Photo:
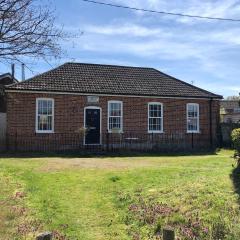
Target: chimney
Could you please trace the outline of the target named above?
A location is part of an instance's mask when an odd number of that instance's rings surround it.
[[[15,77],[15,64],[11,64],[11,70],[12,72],[11,73],[12,77],[12,81],[14,81]]]
[[[26,80],[25,79],[25,65],[26,64],[22,63],[22,81]]]

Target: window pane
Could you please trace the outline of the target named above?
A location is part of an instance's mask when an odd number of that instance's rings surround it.
[[[40,115],[40,130],[47,130],[47,116],[45,115]]]
[[[162,105],[160,104],[149,104],[149,131],[162,131]]]
[[[47,116],[48,112],[48,109],[44,107],[43,107],[41,111],[41,114],[46,114]]]
[[[47,110],[48,108],[47,114],[50,115],[52,114],[52,101],[48,101],[48,105]]]
[[[156,131],[160,131],[161,129],[161,119],[159,118],[157,118],[155,123],[155,127]]]
[[[199,130],[198,122],[199,124],[199,108],[197,104],[188,104],[187,107],[188,112],[187,113],[187,130],[191,132],[193,132],[191,131],[195,132]]]
[[[120,118],[118,117],[119,118],[114,117],[113,119],[113,123],[112,128],[116,128],[119,129],[120,127]]]
[[[115,129],[121,129],[121,117],[110,117],[109,120],[109,128],[110,130]]]
[[[152,131],[161,131],[162,129],[162,127],[161,118],[149,118],[149,130]]]
[[[198,106],[196,105],[191,104],[193,105],[188,105],[188,117],[198,117]]]
[[[110,116],[121,116],[121,103],[110,103],[109,108],[110,106],[110,108],[109,112]]]
[[[117,129],[120,130],[122,129],[121,123],[122,115],[122,103],[120,102],[110,102],[109,105],[109,120],[108,118],[109,124],[109,130]]]
[[[48,129],[46,130],[52,130],[52,116],[48,116],[48,128],[47,126]]]
[[[150,105],[149,106],[149,116],[152,117],[161,117],[161,105],[157,104],[152,104]]]
[[[37,130],[42,131],[51,131],[53,126],[52,127],[53,115],[52,117],[53,111],[53,101],[51,100],[46,100],[42,99],[44,100],[38,100],[38,107],[37,126]]]
[[[113,109],[111,112],[110,116],[121,116],[121,112],[122,111],[118,110]]]
[[[48,100],[42,100],[42,102],[43,108],[47,108],[48,104]]]
[[[153,119],[151,118],[149,118],[149,129],[150,131],[154,130],[153,127]]]
[[[113,109],[116,110],[120,110],[121,108],[121,104],[119,103],[113,103]]]
[[[197,122],[198,124],[198,119],[194,118],[189,118],[188,121],[188,130],[191,131],[197,131],[198,129]]]
[[[52,107],[52,101],[49,101],[48,99],[48,108],[51,109]]]
[[[197,109],[196,109],[192,111],[189,110],[188,113],[188,117],[197,117],[198,115]]]

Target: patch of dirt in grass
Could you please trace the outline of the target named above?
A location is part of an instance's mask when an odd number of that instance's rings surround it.
[[[28,215],[28,211],[25,205],[25,200],[26,194],[23,190],[23,186],[9,177],[4,175],[0,175],[1,185],[0,193],[1,197],[0,202],[1,207],[0,216],[0,239],[6,239],[4,240],[12,239],[16,239],[13,237],[18,237],[19,240],[23,236],[25,237],[28,231],[30,230],[23,226]]]
[[[128,232],[133,240],[138,239],[161,239],[162,229],[167,227],[173,229],[178,237],[176,239],[187,239],[191,240],[198,239],[210,239],[209,230],[208,226],[206,226],[197,214],[191,214],[189,217],[180,212],[179,208],[169,206],[160,202],[153,198],[146,199],[141,196],[135,200],[134,198],[134,203],[131,203],[128,208],[128,214],[126,218],[125,222],[128,227]],[[213,238],[216,239],[226,239],[224,238]]]
[[[1,185],[0,192],[0,239],[8,240],[17,239],[35,239],[38,233],[43,232],[44,228],[44,223],[30,215],[31,209],[27,208],[26,204],[27,194],[24,190],[24,187],[20,183],[15,181],[9,177],[4,175],[0,175],[0,181]],[[57,229],[52,231],[54,239],[60,240],[64,240],[69,239]]]
[[[238,219],[239,211],[232,211],[230,206],[226,205],[217,213],[211,216],[210,220],[201,208],[197,210],[193,209],[187,212],[183,208],[181,202],[176,204],[170,202],[159,201],[161,198],[152,195],[146,196],[141,188],[140,188],[131,193],[129,192],[118,191],[117,196],[116,207],[125,209],[124,223],[126,224],[128,234],[132,240],[149,239],[162,239],[163,228],[169,228],[174,230],[177,240],[181,240],[186,239],[191,240],[202,239],[200,240],[217,239],[239,239]],[[212,211],[210,206],[209,211]]]
[[[136,160],[129,158],[131,159],[126,159],[123,161],[118,158],[114,159],[88,158],[70,158],[66,159],[58,158],[52,158],[47,160],[44,164],[44,165],[39,168],[40,171],[45,171],[49,172],[54,171],[59,171],[65,169],[79,168],[96,169],[110,169],[112,170],[117,169],[121,170],[122,169],[136,168],[145,167],[150,167],[156,165],[153,162],[145,160]]]

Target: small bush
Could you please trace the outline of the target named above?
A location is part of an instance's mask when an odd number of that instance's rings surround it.
[[[116,182],[120,180],[120,177],[118,176],[114,176],[110,177],[110,179],[112,182]]]
[[[162,229],[161,222],[158,222],[154,230],[154,234],[157,236],[160,236],[162,231]]]
[[[239,166],[240,162],[240,128],[235,129],[233,130],[231,135],[233,144],[235,151],[235,155],[233,156],[237,159],[238,163]]]

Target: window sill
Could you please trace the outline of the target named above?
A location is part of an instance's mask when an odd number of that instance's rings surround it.
[[[163,134],[165,132],[163,131],[148,131],[149,134],[154,134],[158,133],[159,134]]]
[[[53,134],[55,132],[53,131],[37,131],[34,133],[41,134]]]
[[[115,134],[123,134],[125,132],[122,131],[116,132],[108,130],[108,133]]]
[[[196,134],[200,134],[202,132],[198,131],[187,131],[187,134],[194,134],[192,133]]]
[[[82,145],[87,146],[102,146],[102,143],[94,144],[87,144],[85,143]]]

